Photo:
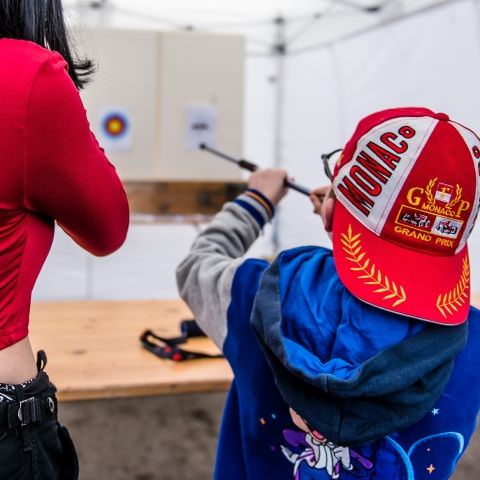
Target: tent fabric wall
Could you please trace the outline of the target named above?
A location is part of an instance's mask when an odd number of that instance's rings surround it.
[[[264,167],[272,165],[274,156],[274,137],[273,133],[275,128],[275,93],[276,89],[275,78],[275,64],[270,58],[253,56],[247,59],[246,64],[245,88],[246,90],[244,130],[245,134],[244,141],[244,156],[255,160],[256,163]]]
[[[385,108],[395,103],[400,105],[425,104],[438,111],[445,111],[479,131],[480,127],[480,97],[477,92],[480,81],[480,46],[478,5],[476,1],[467,0],[447,5],[435,11],[415,16],[403,21],[383,27],[356,38],[335,44],[333,53],[338,60],[338,75],[345,100],[344,105],[346,134],[353,128],[358,118],[376,109]]]
[[[314,186],[325,182],[319,158],[321,152],[329,151],[345,143],[360,118],[376,110],[395,106],[416,105],[426,106],[438,111],[448,112],[452,118],[480,131],[480,97],[478,90],[480,74],[479,11],[477,1],[465,0],[379,28],[319,50],[288,58],[287,94],[283,110],[287,119],[283,133],[285,149],[285,166],[299,181]],[[281,249],[304,243],[328,245],[318,221],[312,217],[307,201],[291,193],[284,203],[278,224]],[[470,242],[473,274],[473,290],[480,291],[480,225],[477,225]]]

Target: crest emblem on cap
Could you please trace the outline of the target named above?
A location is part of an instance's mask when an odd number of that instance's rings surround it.
[[[425,192],[428,202],[434,206],[437,202],[446,203],[445,208],[450,210],[454,207],[461,201],[463,189],[459,184],[456,184],[456,187],[443,183],[439,182],[437,186],[438,178],[433,178],[435,179],[430,180],[425,190]],[[468,210],[470,206],[469,202],[466,206],[465,210]],[[436,185],[436,190],[434,195],[432,192]]]

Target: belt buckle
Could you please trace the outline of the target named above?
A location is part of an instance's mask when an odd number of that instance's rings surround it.
[[[28,425],[26,424],[32,423],[32,419],[34,421],[36,420],[31,418],[35,416],[34,415],[30,414],[30,422],[25,422],[24,419],[23,409],[24,405],[30,407],[32,414],[34,410],[34,407],[32,410],[32,406],[34,406],[35,399],[36,398],[32,397],[25,400],[20,401],[19,406],[17,413],[17,416],[21,423],[22,427]]]

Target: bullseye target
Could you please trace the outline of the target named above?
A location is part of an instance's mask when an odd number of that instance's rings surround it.
[[[128,108],[114,107],[103,107],[99,113],[99,120],[98,124],[100,135],[99,139],[102,146],[109,152],[116,152],[129,151],[133,148],[132,141],[132,124],[130,112]]]
[[[128,118],[123,114],[114,112],[106,116],[103,122],[103,131],[105,135],[110,137],[114,139],[120,138],[126,134],[129,128]]]

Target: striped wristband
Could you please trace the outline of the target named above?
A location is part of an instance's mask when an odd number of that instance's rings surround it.
[[[248,211],[253,218],[254,218],[261,228],[274,216],[275,209],[271,201],[263,194],[257,190],[253,189],[248,189],[233,201],[235,203]]]
[[[261,192],[255,189],[250,188],[246,190],[245,194],[258,201],[267,211],[269,215],[269,219],[273,217],[275,213],[275,208],[272,202]]]

